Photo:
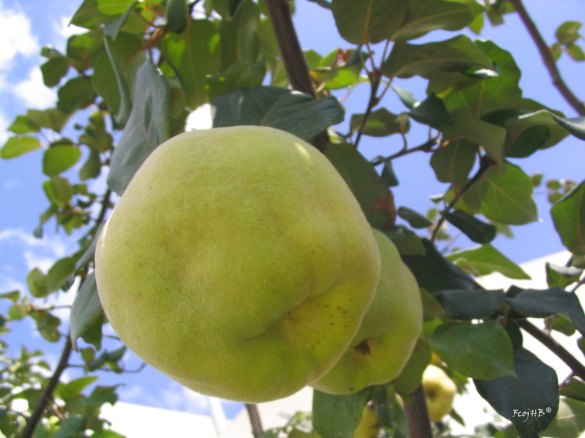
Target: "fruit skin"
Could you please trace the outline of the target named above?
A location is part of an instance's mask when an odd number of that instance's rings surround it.
[[[341,356],[355,334],[372,298],[379,278],[380,260],[373,234],[356,200],[339,174],[317,150],[291,134],[265,127],[242,126],[184,133],[160,145],[141,166],[115,208],[100,237],[96,252],[96,277],[101,303],[112,326],[124,343],[148,363],[195,391],[239,401],[262,402],[290,395],[327,372]]]
[[[380,417],[376,410],[374,406],[369,404],[364,407],[362,412],[362,416],[360,422],[355,430],[353,434],[353,438],[376,438],[381,427],[382,426]]]
[[[422,384],[425,395],[429,416],[432,422],[437,422],[451,411],[454,399],[457,392],[457,388],[455,384],[441,368],[430,363],[424,371],[422,379]]]
[[[331,371],[311,385],[318,390],[334,394],[350,394],[372,385],[387,383],[398,376],[407,362],[414,348],[422,329],[423,316],[422,303],[418,286],[414,276],[403,262],[394,244],[381,231],[373,230],[380,251],[382,268],[381,274],[375,297],[363,320],[361,327],[346,352]]]

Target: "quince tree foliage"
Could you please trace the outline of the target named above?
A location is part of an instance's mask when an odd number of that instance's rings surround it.
[[[41,155],[47,204],[32,234],[42,240],[48,226],[76,239],[77,248],[46,271],[35,267],[26,277],[27,290],[2,291],[5,312],[0,316],[0,330],[7,335],[21,320],[30,319],[46,342],[64,345],[57,365],[52,369],[42,352],[23,348],[18,356],[11,355],[8,343],[0,341],[0,432],[7,436],[119,437],[100,416],[101,405],[117,401],[117,386],[99,385],[104,371],[124,374],[125,345],[103,336],[105,319],[95,285],[94,256],[97,240],[108,215],[143,162],[162,142],[185,131],[188,115],[206,108],[214,128],[253,124],[284,130],[314,145],[334,166],[350,188],[370,225],[392,240],[419,284],[424,310],[423,332],[400,376],[352,394],[333,395],[315,389],[311,413],[298,414],[280,428],[263,431],[255,420],[256,436],[301,436],[348,437],[376,425],[372,436],[449,436],[450,424],[469,421],[454,410],[434,425],[429,422],[421,380],[432,357],[462,392],[468,383],[505,420],[477,426],[477,436],[577,436],[584,431],[585,371],[583,364],[585,317],[578,296],[585,277],[585,181],[550,180],[544,183],[556,232],[570,255],[565,266],[545,265],[547,285],[538,291],[515,285],[505,290],[484,290],[474,278],[496,272],[516,281],[526,279],[526,273],[492,243],[498,234],[510,234],[510,226],[527,225],[550,212],[537,211],[534,188],[543,186],[542,175],[528,175],[522,160],[569,138],[578,143],[585,139],[585,107],[563,81],[555,60],[566,54],[576,62],[584,60],[578,21],[560,23],[554,40],[548,47],[521,0],[479,2],[474,0],[313,0],[311,7],[323,9],[335,24],[342,44],[323,54],[299,46],[294,25],[294,5],[284,0],[82,0],[70,22],[85,31],[69,38],[64,48],[44,47],[41,69],[45,85],[58,90],[55,108],[30,110],[14,118],[0,156],[7,161],[28,153]],[[518,14],[538,48],[545,67],[572,111],[566,115],[534,100],[520,88],[521,71],[507,48],[479,38],[485,22],[501,26],[510,14]],[[439,197],[429,192],[429,213],[415,211],[397,194],[405,156],[429,162],[427,174],[448,187]],[[569,366],[571,374],[560,383],[556,371],[522,343],[528,332]],[[66,325],[45,299],[65,292],[77,295]],[[343,108],[344,95],[367,89],[365,106]],[[573,335],[579,353],[569,352],[554,340],[559,333]],[[91,191],[89,183],[106,174],[108,181],[102,192]],[[389,144],[372,155],[368,143],[382,137]],[[416,96],[407,85],[424,82],[424,95]],[[455,235],[465,236],[470,244],[454,250]],[[417,132],[426,133],[421,144],[412,144]],[[64,372],[82,371],[72,380],[65,380]],[[365,411],[370,425],[359,427]],[[14,407],[24,399],[25,409]]]

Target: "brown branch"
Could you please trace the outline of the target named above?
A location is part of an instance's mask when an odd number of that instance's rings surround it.
[[[315,97],[315,92],[306,60],[302,51],[292,19],[290,11],[290,5],[288,0],[268,0],[267,4],[271,20],[279,46],[281,54],[292,88]],[[322,132],[313,139],[312,143],[318,150],[323,151],[326,145],[330,141],[326,132]]]
[[[576,375],[585,381],[585,366],[567,350],[553,338],[531,323],[527,320],[517,320],[518,325],[524,330],[538,340],[561,359],[573,372]]]
[[[426,404],[425,395],[422,386],[419,386],[412,394],[412,402],[404,404],[408,423],[408,429],[409,431],[408,436],[412,438],[432,438],[432,434],[429,416]]]
[[[261,418],[259,413],[258,406],[255,404],[246,403],[245,405],[249,418],[254,438],[261,438],[263,435],[263,426],[262,428]]]
[[[553,84],[564,98],[573,108],[579,115],[585,115],[585,105],[569,88],[562,77],[555,61],[549,48],[533,20],[530,17],[521,0],[510,0],[535,43],[543,61],[552,79]]]
[[[371,162],[374,167],[375,166],[391,161],[402,156],[421,151],[428,152],[433,151],[433,146],[437,145],[438,139],[436,138],[432,138],[418,146],[408,149],[407,147],[403,147],[400,151],[394,154],[387,157],[379,158]]]
[[[361,138],[363,133],[364,128],[373,108],[379,103],[379,99],[377,96],[377,92],[380,84],[381,76],[379,70],[375,69],[368,75],[370,82],[370,94],[366,110],[364,115],[362,118],[357,134],[355,142],[355,148],[357,149]]]
[[[28,420],[24,431],[20,438],[30,438],[33,436],[35,429],[52,397],[52,395],[60,380],[62,374],[68,366],[68,362],[72,351],[72,344],[70,339],[67,335],[66,340],[60,359],[56,368],[47,385],[43,391],[35,408],[32,414]]]

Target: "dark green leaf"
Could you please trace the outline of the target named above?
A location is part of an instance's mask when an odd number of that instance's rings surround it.
[[[84,181],[95,178],[100,175],[101,169],[101,162],[99,153],[92,149],[89,154],[88,158],[80,169],[79,174],[80,180]]]
[[[91,78],[83,77],[76,77],[66,82],[58,91],[58,99],[57,108],[67,114],[79,109],[85,108],[94,102],[96,94],[93,88]]]
[[[95,274],[90,273],[80,287],[71,310],[70,335],[73,344],[76,345],[76,340],[85,334],[88,329],[102,316],[103,312],[98,293],[95,278]]]
[[[406,107],[411,110],[415,108],[418,103],[417,99],[414,96],[409,90],[402,88],[392,84],[391,86],[393,90],[397,95]]]
[[[71,36],[68,41],[66,53],[72,64],[75,68],[81,71],[84,71],[94,66],[103,50],[103,38],[101,30],[95,30],[89,32]]]
[[[444,308],[450,318],[465,320],[487,318],[496,314],[502,311],[502,305],[504,302],[504,293],[500,290],[485,290],[481,289],[469,290],[447,290],[441,291],[441,300]]]
[[[347,0],[332,0],[332,10],[338,30],[341,36],[348,41],[355,44],[372,43],[380,42],[394,34],[399,28],[406,14],[409,3],[401,0],[365,0],[361,1]]]
[[[564,245],[573,253],[577,255],[585,255],[585,182],[582,182],[573,190],[554,205],[551,209],[551,215],[556,229]]]
[[[181,33],[187,25],[188,15],[187,0],[168,0],[167,3],[165,13],[165,28],[172,32],[177,33]]]
[[[70,114],[61,111],[57,109],[49,109],[45,110],[27,110],[27,116],[30,122],[40,127],[50,129],[56,132],[60,132],[68,121]]]
[[[479,276],[486,275],[494,272],[498,272],[509,278],[518,279],[530,279],[530,277],[526,274],[522,268],[513,262],[503,254],[489,244],[485,244],[473,249],[459,251],[451,254],[447,257],[458,266],[474,275]]]
[[[266,72],[266,65],[263,63],[252,65],[236,62],[226,70],[214,75],[210,76],[206,79],[209,97],[213,98],[223,94],[229,93],[237,89],[244,88],[254,88],[262,85]]]
[[[111,159],[112,163],[108,177],[108,186],[118,194],[122,193],[131,179],[142,163],[155,148],[168,138],[169,132],[169,123],[168,116],[170,100],[169,87],[165,79],[155,67],[150,62],[146,62],[137,71],[135,99],[133,108],[128,121]]]
[[[407,14],[400,27],[392,36],[392,39],[402,39],[404,40],[416,38],[434,30],[442,29],[449,30],[459,30],[470,24],[473,20],[483,12],[483,8],[477,3],[473,1],[461,1],[425,0],[411,0],[405,3],[409,5]]]
[[[460,189],[465,183],[476,159],[476,153],[477,147],[464,141],[451,142],[446,146],[440,148],[434,152],[431,158],[430,163],[439,181],[452,184],[455,188]]]
[[[415,276],[420,286],[433,294],[441,290],[454,289],[475,289],[479,286],[464,272],[458,268],[442,255],[437,250],[431,242],[425,239],[423,243],[426,251],[424,255],[404,255],[403,259]]]
[[[432,225],[432,222],[427,219],[426,217],[415,211],[406,207],[399,207],[397,211],[397,215],[409,223],[411,227],[419,229],[427,228]]]
[[[223,20],[220,25],[221,45],[221,63],[224,70],[229,66],[235,63],[242,63],[248,65],[252,65],[258,62],[260,51],[260,41],[258,33],[258,27],[260,15],[258,6],[251,0],[241,0],[231,20]]]
[[[69,63],[66,57],[61,56],[50,59],[41,65],[41,69],[43,76],[43,80],[44,84],[48,87],[52,87],[59,84],[62,78],[67,74],[69,67]]]
[[[442,130],[448,126],[452,121],[451,117],[448,112],[442,100],[433,94],[430,95],[430,96],[418,105],[413,108],[409,113],[412,118],[420,123],[425,124],[437,129]]]
[[[533,190],[531,178],[519,167],[518,167],[507,162],[501,171],[499,168],[492,168],[485,173],[482,180],[485,190],[481,203],[481,213],[489,219],[495,222],[514,225],[520,225],[536,221],[538,218],[536,205],[532,197]]]
[[[567,118],[561,117],[551,112],[551,115],[557,123],[565,129],[571,134],[576,137],[582,140],[585,140],[585,117]]]
[[[391,161],[385,161],[381,174],[382,180],[390,187],[394,187],[399,185],[399,181],[396,175]]]
[[[382,137],[400,133],[406,133],[409,129],[409,122],[408,115],[404,114],[397,115],[390,112],[385,108],[380,108],[370,113],[362,130],[362,134],[374,137]],[[351,116],[350,125],[352,131],[356,132],[360,130],[363,122],[364,114],[355,114]]]
[[[131,4],[123,15],[109,22],[103,29],[104,35],[110,37],[115,42],[120,31],[128,21],[130,15],[134,9],[137,3],[138,5],[138,0],[136,0]]]
[[[549,288],[559,287],[564,289],[571,284],[579,280],[580,277],[583,273],[583,269],[576,268],[571,266],[561,266],[550,263],[546,263],[546,272],[547,284]]]
[[[432,352],[427,343],[419,340],[407,363],[404,367],[400,375],[392,382],[396,392],[403,396],[408,396],[420,385],[424,370],[431,361]]]
[[[180,34],[169,33],[164,37],[161,49],[162,54],[177,76],[184,92],[187,104],[192,110],[206,102],[208,98],[205,88],[205,79],[207,75],[218,73],[220,66],[220,52],[218,44],[219,40],[218,31],[212,22],[205,20],[190,20],[184,31]]]
[[[388,188],[367,160],[357,151],[353,145],[342,143],[340,144],[329,144],[325,151],[325,155],[332,163],[348,185],[359,203],[370,224],[379,229],[387,228],[394,213],[388,209],[394,208],[389,202],[392,196]]]
[[[557,413],[559,400],[557,375],[554,370],[539,360],[535,355],[524,349],[514,350],[514,365],[516,377],[504,377],[493,380],[474,380],[475,386],[480,394],[496,411],[514,424],[522,437],[531,438],[537,438],[540,432],[545,429]]]
[[[34,137],[26,136],[13,136],[8,139],[0,151],[0,156],[4,159],[8,159],[17,157],[24,154],[35,150],[41,147],[41,144],[38,138]]]
[[[426,253],[425,247],[423,243],[423,239],[413,233],[409,233],[403,232],[398,226],[390,232],[385,233],[393,242],[402,256],[424,256]]]
[[[544,318],[558,313],[563,314],[569,317],[575,327],[581,334],[585,335],[585,315],[577,295],[573,293],[567,292],[560,288],[554,288],[546,290],[522,290],[514,288],[506,295],[506,302],[509,304],[511,309],[523,316],[530,317]]]
[[[433,351],[437,353],[449,367],[469,377],[484,379],[494,379],[500,377],[514,375],[512,344],[505,330],[497,322],[488,321],[481,324],[476,324],[464,322],[458,323],[446,323],[439,326],[427,340]]]
[[[59,341],[60,337],[60,333],[58,329],[61,322],[61,320],[47,311],[34,311],[31,315],[35,321],[37,329],[41,335],[44,339],[50,342],[55,342]]]
[[[312,421],[315,429],[321,436],[331,438],[352,438],[354,432],[361,420],[363,409],[368,399],[369,394],[369,390],[367,389],[352,395],[334,395],[328,394],[315,390],[313,394],[313,412]]]
[[[287,131],[307,141],[326,128],[343,121],[343,111],[336,98],[330,97],[317,100],[311,96],[281,88],[265,87],[237,90],[231,93],[214,98],[210,103],[214,110],[213,127],[248,125],[268,126]]]
[[[60,144],[62,145],[56,145],[49,148],[44,152],[43,159],[43,173],[48,176],[52,176],[57,175],[67,170],[77,163],[81,156],[81,150],[75,145],[68,144],[70,145]]]
[[[482,244],[491,242],[495,237],[497,233],[497,229],[494,225],[481,221],[474,216],[460,210],[457,210],[445,213],[446,220],[464,233],[471,241]]]
[[[417,45],[401,42],[395,44],[389,57],[382,66],[382,73],[390,78],[399,77],[409,77],[417,75],[425,77],[437,71],[444,71],[448,72],[455,71],[465,72],[474,69],[492,69],[492,62],[486,54],[466,36],[461,35],[448,40]]]

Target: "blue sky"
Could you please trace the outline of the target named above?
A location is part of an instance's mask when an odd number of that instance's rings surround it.
[[[80,3],[73,0],[0,0],[0,144],[8,137],[7,128],[16,115],[30,108],[50,107],[55,101],[55,92],[44,87],[39,69],[40,47],[49,44],[63,51],[67,37],[76,30],[67,27],[68,19]],[[75,241],[62,233],[54,234],[50,224],[46,228],[46,238],[40,241],[31,236],[39,215],[49,205],[42,192],[41,151],[12,160],[0,162],[0,292],[16,289],[26,290],[25,281],[27,271],[36,266],[46,269],[52,262],[75,249]],[[515,16],[507,16],[507,25],[496,28],[486,25],[481,38],[490,39],[511,52],[522,70],[521,86],[525,96],[537,100],[570,116],[576,116],[554,88],[526,31]],[[207,410],[206,400],[187,390],[151,369],[140,374],[124,376],[120,393],[122,400],[193,412]],[[552,226],[545,194],[542,189],[536,195],[541,220],[533,225],[514,228],[515,240],[499,237],[493,244],[516,262],[522,262],[562,250],[562,246]],[[402,185],[395,190],[397,203],[425,213],[432,205],[428,196],[446,191],[446,186],[436,182],[428,163],[429,155],[413,154],[398,161],[394,166]],[[528,174],[544,173],[545,179],[566,178],[581,181],[585,175],[585,143],[569,136],[563,143],[519,162]],[[350,48],[338,36],[330,13],[305,0],[299,0],[295,20],[302,46],[325,54],[337,47]],[[568,19],[585,21],[584,0],[532,0],[525,3],[548,43],[554,41],[554,31],[559,24]],[[585,99],[585,63],[578,64],[564,56],[559,64],[566,81],[576,94]],[[24,322],[10,341],[18,349],[20,342],[47,349],[50,360],[56,361],[60,346],[49,346],[35,333],[31,324]],[[376,139],[364,138],[361,149],[369,157],[380,154],[389,154],[401,147],[397,138]],[[365,111],[368,93],[367,86],[359,86],[344,103],[349,113]],[[411,89],[417,98],[424,99],[424,81],[410,80],[399,84]],[[402,103],[389,95],[382,104],[394,112],[403,111]],[[413,145],[426,136],[426,130],[415,130],[409,138]],[[131,355],[126,355],[127,368],[134,368],[141,363]],[[71,303],[74,294],[63,294],[58,298],[61,303]],[[118,376],[108,375],[105,380],[111,384],[122,383]],[[226,403],[231,414],[240,407]],[[94,183],[102,187],[105,182],[101,179]]]

